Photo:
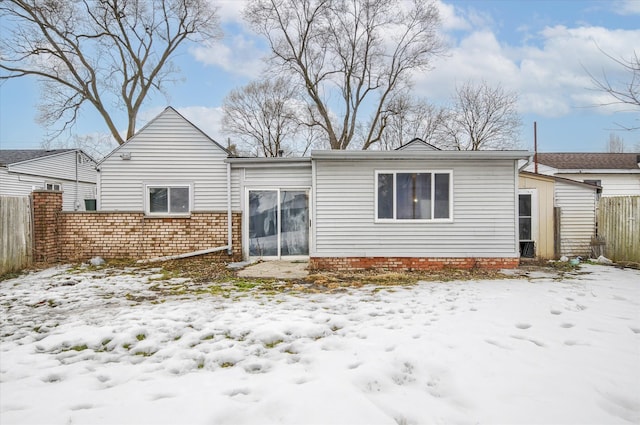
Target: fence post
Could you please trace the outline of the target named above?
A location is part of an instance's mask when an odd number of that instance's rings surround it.
[[[62,210],[62,192],[58,191],[51,191],[37,190],[32,192],[33,222],[33,255],[34,261],[49,263],[58,261],[60,256],[60,247],[58,242],[59,228],[59,214]]]

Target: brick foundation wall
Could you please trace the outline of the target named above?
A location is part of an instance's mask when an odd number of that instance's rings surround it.
[[[32,192],[31,196],[33,215],[33,258],[35,262],[54,262],[59,261],[59,239],[58,218],[59,214],[62,209],[62,192],[58,192],[38,190]]]
[[[519,264],[519,258],[436,258],[414,257],[310,257],[309,269],[313,271],[351,271],[374,270],[434,271],[448,268],[455,269],[470,269],[474,268],[491,269],[516,268]]]
[[[35,245],[48,255],[42,261],[74,261],[85,260],[95,256],[100,256],[106,259],[120,258],[145,259],[180,254],[223,246],[227,244],[227,212],[193,212],[189,218],[152,218],[137,212],[62,212],[62,193],[43,192],[48,195],[34,198],[34,211],[42,210],[40,215],[35,218],[34,223],[52,230],[35,236]],[[232,230],[233,252],[231,258],[224,250],[217,255],[227,260],[241,260],[241,213],[235,211],[232,215]],[[58,205],[56,195],[60,200]]]

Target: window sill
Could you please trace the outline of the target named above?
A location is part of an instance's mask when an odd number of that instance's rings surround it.
[[[144,217],[146,219],[161,219],[170,218],[187,219],[191,218],[191,213],[179,214],[151,214],[147,213]]]
[[[452,219],[374,219],[374,224],[410,224],[439,223],[452,223],[455,221]]]

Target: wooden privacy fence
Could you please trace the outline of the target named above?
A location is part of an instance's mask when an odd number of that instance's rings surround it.
[[[30,265],[32,260],[32,220],[30,198],[27,196],[0,196],[0,275],[13,271],[20,270]]]
[[[640,262],[640,196],[628,196],[624,197],[604,197],[600,199],[598,210],[598,234],[604,241],[604,255],[613,261]]]

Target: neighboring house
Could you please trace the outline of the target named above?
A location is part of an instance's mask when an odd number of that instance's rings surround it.
[[[640,153],[537,153],[538,174],[552,175],[592,184],[602,187],[601,195],[606,197],[615,196],[640,196]],[[535,172],[535,164],[531,163],[524,171]]]
[[[521,171],[519,179],[519,232],[521,257],[549,259],[565,256],[571,257],[580,256],[587,257],[591,254],[593,238],[596,234],[596,212],[597,200],[600,187],[564,178]]]
[[[168,108],[98,164],[98,204],[101,211],[139,211],[149,217],[187,219],[204,211],[242,212],[242,251],[245,258],[310,258],[311,268],[398,268],[471,267],[515,267],[519,258],[518,217],[518,161],[529,158],[530,154],[524,151],[440,151],[417,139],[395,151],[314,151],[307,158],[235,158],[172,108]]]
[[[55,150],[0,150],[0,195],[21,196],[27,196],[34,190],[54,190],[63,192],[63,211],[85,211],[85,199],[94,201],[96,194],[96,162],[88,155],[78,149],[57,149]]]

